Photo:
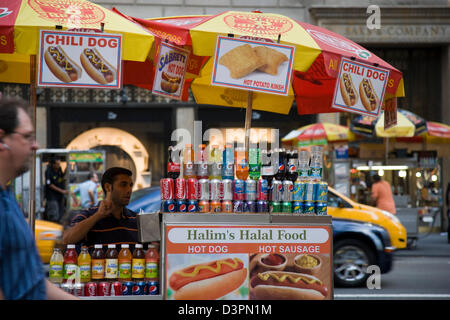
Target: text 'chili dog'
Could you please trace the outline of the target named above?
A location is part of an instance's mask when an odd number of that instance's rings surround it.
[[[217,260],[207,263],[190,266],[172,273],[169,279],[169,285],[175,292],[173,297],[177,300],[210,300],[217,299],[233,291],[241,286],[247,276],[247,270],[244,266],[243,262],[238,258]]]
[[[67,83],[72,82],[78,80],[81,76],[82,71],[80,67],[74,61],[69,58],[63,49],[59,46],[49,46],[44,54],[44,59],[48,67],[53,74],[60,80]]]
[[[358,99],[358,95],[357,93],[351,77],[348,73],[343,73],[341,78],[340,81],[340,88],[341,94],[345,104],[348,106],[352,106],[355,105]]]
[[[83,67],[91,78],[97,82],[101,84],[106,84],[110,83],[114,81],[116,77],[116,69],[103,58],[98,51],[94,48],[87,48],[83,50],[80,56],[80,60]]]
[[[377,108],[379,101],[379,99],[376,93],[370,80],[371,79],[364,78],[361,82],[359,87],[359,91],[361,99],[363,105],[367,111],[373,111]]]

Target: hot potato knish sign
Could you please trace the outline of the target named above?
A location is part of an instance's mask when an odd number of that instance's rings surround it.
[[[339,73],[337,78],[333,100],[333,107],[339,109],[355,113],[371,116],[378,117],[384,97],[385,90],[389,75],[389,70],[345,58],[342,58],[340,65]]]
[[[117,89],[122,87],[122,67],[121,62],[122,36],[119,34],[67,32],[59,31],[49,31],[41,30],[40,37],[38,71],[38,86],[56,86],[90,88],[100,88]]]

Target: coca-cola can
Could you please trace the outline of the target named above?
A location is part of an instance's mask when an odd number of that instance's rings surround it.
[[[121,282],[117,281],[116,281],[112,283],[110,289],[110,295],[113,296],[121,296],[122,294],[122,287]]]
[[[268,201],[269,199],[268,194],[269,196],[269,188],[268,181],[265,179],[260,179],[259,181],[258,179],[257,190],[257,200],[259,200]]]
[[[73,293],[74,295],[79,297],[84,296],[84,283],[75,283],[73,286]]]
[[[85,296],[97,296],[97,284],[94,282],[87,282],[85,286]]]
[[[277,180],[273,180],[272,183],[272,197],[271,201],[274,202],[281,202],[282,200],[283,189],[283,185],[282,181]]]
[[[257,190],[257,181],[252,179],[248,179],[246,180],[245,181],[245,200],[250,201],[254,201],[256,200]]]
[[[229,201],[233,200],[233,187],[234,181],[230,179],[224,179],[223,181],[222,179],[223,193],[223,200],[225,201]]]
[[[194,178],[191,178],[186,181],[187,191],[187,199],[190,200],[197,200],[198,198],[198,191],[199,187],[198,180]]]
[[[174,180],[170,178],[164,178],[160,180],[161,198],[161,200],[170,200],[174,199]]]
[[[175,180],[175,199],[180,200],[185,200],[187,196],[186,185],[186,180],[183,178],[178,178],[176,179]]]
[[[289,180],[285,180],[284,179],[283,184],[282,201],[286,202],[290,202],[292,201],[293,191],[293,182]]]
[[[111,294],[111,286],[109,282],[103,281],[98,284],[97,291],[97,295],[100,296],[110,296]]]
[[[203,201],[209,201],[210,197],[210,183],[208,179],[200,179],[198,182],[198,200]]]
[[[223,199],[224,194],[224,190],[223,185],[221,180],[217,179],[213,179],[211,180],[210,181],[210,200],[213,201],[219,201]]]

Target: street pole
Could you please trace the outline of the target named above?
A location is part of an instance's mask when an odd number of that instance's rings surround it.
[[[36,187],[36,150],[33,150],[29,185],[29,206],[28,210],[29,214],[29,225],[34,235],[35,227],[35,209]],[[35,131],[36,129],[36,107],[37,103],[36,82],[36,55],[30,55],[30,101],[31,109],[30,116]]]

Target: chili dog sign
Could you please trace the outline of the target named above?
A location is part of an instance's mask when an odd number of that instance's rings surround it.
[[[122,47],[122,35],[118,34],[69,32],[59,31],[51,31],[41,30],[40,35],[39,51],[38,74],[38,86],[59,87],[103,88],[112,89],[118,89],[122,87],[122,65],[121,61]]]
[[[338,77],[336,83],[332,107],[338,109],[351,112],[375,117],[379,116],[384,97],[387,82],[389,78],[389,70],[342,57]]]

